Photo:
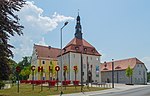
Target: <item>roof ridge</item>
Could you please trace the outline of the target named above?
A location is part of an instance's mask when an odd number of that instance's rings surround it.
[[[47,46],[34,44],[34,46],[44,47],[47,48],[51,47],[52,49],[56,49],[60,50],[61,49],[50,46]]]
[[[110,62],[104,61],[107,63],[116,62],[129,60],[134,59],[136,60],[137,58],[136,57],[132,57],[132,58],[123,59],[119,60],[109,61]],[[102,62],[102,64],[103,64],[103,63]]]

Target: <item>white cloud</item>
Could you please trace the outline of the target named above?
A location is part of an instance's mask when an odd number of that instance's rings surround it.
[[[57,27],[59,23],[70,20],[73,20],[74,18],[67,16],[61,15],[56,12],[51,16],[50,17],[46,16],[43,15],[44,10],[38,7],[32,2],[27,1],[25,6],[17,13],[20,19],[20,23],[25,27],[23,31],[24,35],[19,37],[19,36],[12,37],[10,43],[14,45],[16,47],[13,50],[15,57],[14,59],[18,61],[24,56],[29,55],[31,55],[33,46],[33,44],[39,42],[37,43],[42,44],[46,45],[45,40],[43,36],[45,34],[53,30]],[[42,40],[39,39],[43,38],[42,39]]]

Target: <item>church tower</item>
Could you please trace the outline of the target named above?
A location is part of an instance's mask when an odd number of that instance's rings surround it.
[[[97,51],[95,47],[93,46],[82,37],[82,30],[80,18],[79,13],[78,14],[76,20],[75,31],[74,38],[63,48],[62,57],[63,58],[62,65],[67,67],[69,71],[67,73],[63,73],[63,77],[59,79],[65,80],[66,77],[66,80],[71,80],[71,81],[75,80],[75,74],[73,70],[74,66],[77,66],[78,71],[76,75],[76,80],[79,80],[81,83],[81,63],[83,66],[83,82],[87,82],[85,81],[92,82],[101,82],[100,64],[100,58],[101,54]],[[61,55],[59,55],[58,58],[58,64],[61,64]],[[83,57],[85,59],[82,59]],[[82,60],[82,64],[81,62]],[[59,74],[61,74],[60,72]],[[82,58],[81,57],[82,55]]]
[[[75,37],[79,39],[82,39],[82,28],[80,22],[80,17],[78,12],[78,15],[76,19],[75,34]]]

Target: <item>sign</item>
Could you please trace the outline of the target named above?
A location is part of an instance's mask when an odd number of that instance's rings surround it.
[[[99,66],[96,66],[96,77],[99,77]]]
[[[56,71],[59,71],[60,69],[59,65],[58,67],[57,65],[55,68]]]
[[[67,70],[67,66],[64,66],[64,70],[66,71]]]
[[[43,72],[43,66],[39,67],[41,66],[38,67],[38,72],[41,72],[39,71]]]
[[[77,66],[74,66],[74,70],[76,71],[78,69]]]
[[[35,70],[35,66],[33,66],[35,65],[31,66],[31,70],[34,71]]]

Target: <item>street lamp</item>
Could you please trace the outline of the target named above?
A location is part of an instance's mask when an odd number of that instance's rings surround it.
[[[114,88],[114,59],[112,59],[112,88]]]
[[[60,39],[61,37],[61,95],[63,93],[62,90],[62,75],[63,71],[62,73],[63,68],[62,63],[62,31],[64,27],[69,23],[66,21],[60,30],[61,34]]]

